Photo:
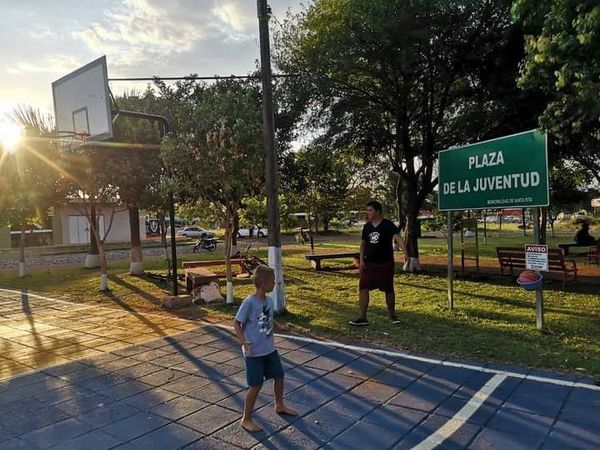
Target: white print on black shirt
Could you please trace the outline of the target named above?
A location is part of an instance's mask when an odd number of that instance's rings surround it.
[[[378,244],[380,236],[380,233],[378,232],[371,232],[369,235],[369,240],[371,244]]]

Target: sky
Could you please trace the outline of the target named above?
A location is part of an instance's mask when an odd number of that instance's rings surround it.
[[[245,74],[255,69],[259,54],[256,0],[0,0],[0,53],[2,61],[0,68],[0,115],[10,114],[17,105],[30,105],[48,113],[52,111],[51,82],[104,54],[107,58],[109,77],[183,76],[193,73],[206,76],[218,75]],[[288,11],[297,12],[303,8],[301,0],[270,0],[275,18],[282,22]],[[125,90],[143,90],[147,83],[111,82],[110,87],[116,95]],[[278,26],[277,21],[271,20],[271,30]]]

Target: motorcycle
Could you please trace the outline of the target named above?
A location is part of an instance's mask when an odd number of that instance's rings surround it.
[[[199,251],[200,250],[206,250],[210,252],[215,252],[217,247],[217,242],[218,242],[217,238],[213,238],[205,237],[204,238],[200,238],[193,248],[193,253],[195,253]]]

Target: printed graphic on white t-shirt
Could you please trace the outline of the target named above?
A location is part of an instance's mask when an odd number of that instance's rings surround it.
[[[259,332],[264,334],[269,337],[273,331],[273,324],[271,318],[271,313],[266,304],[265,307],[259,315],[257,319]]]

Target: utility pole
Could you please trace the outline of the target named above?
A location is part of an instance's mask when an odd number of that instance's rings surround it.
[[[272,77],[270,55],[269,18],[271,12],[266,0],[257,0],[257,8],[259,27],[263,112],[263,137],[265,148],[265,177],[267,193],[268,225],[268,258],[269,264],[275,271],[275,287],[272,294],[275,306],[275,312],[280,313],[285,310],[285,294],[282,259],[279,212],[278,185],[278,174],[275,138],[272,90]]]

